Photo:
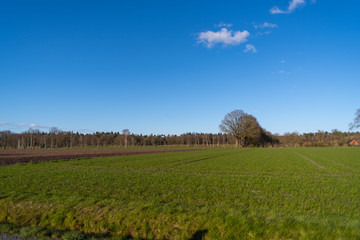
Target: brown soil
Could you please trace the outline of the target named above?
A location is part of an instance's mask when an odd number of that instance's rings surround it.
[[[8,165],[20,163],[37,162],[41,162],[59,160],[64,160],[84,158],[104,157],[111,156],[121,156],[126,155],[145,154],[158,153],[175,152],[196,151],[201,149],[12,149],[10,150],[0,150],[0,165]]]

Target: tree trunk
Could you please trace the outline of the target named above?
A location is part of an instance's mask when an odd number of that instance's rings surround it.
[[[72,147],[72,133],[71,131],[70,138],[70,150]]]

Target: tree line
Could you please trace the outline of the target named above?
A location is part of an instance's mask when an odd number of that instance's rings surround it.
[[[342,132],[336,129],[335,129],[330,132],[326,131],[320,131],[313,133],[308,133],[300,134],[297,132],[290,133],[286,133],[282,135],[278,135],[277,137],[281,143],[280,146],[285,147],[342,147],[349,146],[350,141],[354,140],[360,141],[360,132]]]
[[[15,133],[8,131],[0,131],[0,148],[24,149],[27,148],[47,148],[51,149],[56,148],[70,148],[93,147],[124,147],[147,146],[169,146],[173,145],[196,146],[204,146],[209,147],[213,146],[234,145],[233,137],[227,134],[187,133],[179,135],[147,135],[117,132],[99,132],[86,134],[77,132],[76,133],[65,131],[57,131],[43,132],[36,129],[28,129],[30,130],[20,133]],[[269,146],[270,142],[266,143],[263,141],[261,146],[265,147]]]
[[[179,135],[141,135],[129,133],[115,132],[99,132],[86,134],[82,133],[57,130],[58,131],[43,132],[37,129],[31,129],[21,133],[14,133],[10,131],[0,131],[0,148],[22,149],[31,148],[46,148],[50,149],[59,148],[103,147],[167,146],[175,145],[184,146],[202,146],[206,147],[225,146],[230,146],[239,144],[243,147],[335,147],[348,146],[349,142],[354,139],[360,139],[360,132],[342,132],[335,130],[330,132],[324,131],[319,131],[315,133],[308,133],[300,134],[296,132],[290,133],[286,133],[282,135],[272,134],[263,129],[260,132],[255,138],[248,138],[246,144],[236,143],[236,139],[230,134],[222,133],[215,134],[199,133],[187,133]]]
[[[32,148],[49,148],[98,147],[106,147],[151,146],[180,145],[193,146],[223,146],[232,145],[246,147],[337,147],[348,146],[353,139],[360,141],[360,132],[342,132],[335,129],[330,132],[324,131],[319,131],[315,133],[308,133],[300,134],[296,132],[280,135],[269,132],[262,128],[255,117],[240,110],[234,110],[226,115],[219,126],[221,133],[216,134],[198,133],[187,133],[179,135],[145,135],[131,134],[129,130],[125,129],[121,132],[99,132],[87,134],[76,132],[62,131],[56,128],[51,128],[49,132],[43,132],[37,129],[30,128],[29,130],[21,133],[14,133],[10,131],[0,131],[0,148],[15,148],[19,149]],[[355,114],[354,122],[350,124],[350,129],[360,128],[360,108]]]
[[[240,110],[234,110],[226,115],[219,126],[221,131],[232,136],[236,146],[248,147],[249,146],[259,146],[259,142],[265,141],[265,147],[271,142],[271,146],[286,147],[335,147],[348,146],[351,141],[355,139],[360,140],[360,132],[341,132],[335,129],[330,132],[324,131],[319,131],[315,133],[308,133],[300,134],[296,132],[282,134],[284,135],[272,134],[264,130],[260,125],[255,117]],[[358,109],[355,115],[354,122],[350,124],[350,129],[360,128],[360,109]]]

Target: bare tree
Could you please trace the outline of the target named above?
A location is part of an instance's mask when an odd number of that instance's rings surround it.
[[[234,110],[226,115],[219,126],[220,130],[225,133],[232,135],[235,141],[236,148],[240,143],[243,147],[247,147],[252,141],[260,136],[261,127],[254,116],[245,113],[241,110]]]
[[[131,137],[131,139],[132,147],[133,147],[135,142],[135,138],[133,137]]]
[[[45,133],[43,137],[44,145],[45,150],[47,148],[46,141],[46,137]]]
[[[79,136],[80,147],[83,147],[83,136],[81,133]]]
[[[73,142],[73,131],[71,131],[70,134],[70,148],[72,148]]]
[[[54,142],[55,136],[56,135],[60,133],[60,130],[56,127],[52,127],[51,129],[50,127],[49,133],[51,137],[51,146],[50,144],[51,150],[54,146]]]
[[[101,136],[102,136],[100,132],[96,132],[95,135],[94,135],[97,146],[99,148],[101,140]]]
[[[28,132],[30,136],[30,142],[29,145],[31,149],[33,146],[33,129],[31,128],[29,128]]]
[[[128,139],[129,134],[130,136],[130,131],[128,129],[124,129],[122,132],[124,138],[124,142],[125,148],[127,147]]]
[[[360,108],[358,109],[357,110],[355,114],[354,122],[350,124],[350,130],[357,128],[360,128]]]

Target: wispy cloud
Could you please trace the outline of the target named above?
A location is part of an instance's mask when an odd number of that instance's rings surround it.
[[[257,32],[256,35],[257,36],[267,35],[272,33],[272,31],[268,30],[269,31],[261,32]]]
[[[278,28],[278,25],[276,24],[265,22],[261,24],[254,24],[255,29],[262,28]]]
[[[231,24],[220,22],[219,24],[215,24],[214,27],[224,27],[228,28],[233,26],[233,24]]]
[[[36,128],[45,129],[49,129],[53,127],[51,126],[45,126],[32,123],[33,124],[24,124],[20,123],[22,124],[15,124],[15,126],[26,128]]]
[[[271,29],[280,27],[277,24],[266,22],[263,23],[259,23],[261,24],[255,23],[253,23],[254,28],[259,30],[260,31],[256,33],[255,36],[259,36],[271,34],[272,33]]]
[[[273,14],[278,14],[289,13],[286,11],[284,11],[280,9],[279,8],[278,6],[274,6],[274,7],[270,9],[270,13]]]
[[[274,7],[270,9],[270,13],[273,14],[289,14],[293,12],[298,8],[303,6],[307,4],[306,3],[305,0],[291,0],[287,9],[285,10],[281,10],[278,6],[274,6]],[[314,3],[314,0],[311,0],[312,3]]]
[[[79,129],[77,130],[81,133],[93,133],[96,131],[89,129]]]
[[[53,129],[51,128],[56,128],[60,130],[60,128],[53,126],[48,126],[36,124],[32,123],[32,124],[19,123],[21,124],[16,123],[0,122],[0,127],[8,126],[9,129],[16,129],[16,131],[27,129],[43,129],[44,131],[49,130]],[[61,130],[66,131],[78,132],[83,133],[91,133],[95,132],[95,130],[89,129],[75,129],[61,128]]]
[[[306,4],[305,0],[293,0],[289,2],[289,4],[288,11],[291,12],[292,12],[297,9],[297,8],[302,6]]]
[[[250,44],[247,44],[245,47],[244,52],[249,52],[256,53],[257,51],[257,50],[254,45]]]
[[[280,70],[272,73],[275,74],[273,73],[279,74],[290,74],[290,72],[284,70]]]
[[[32,124],[22,123],[14,123],[4,122],[0,122],[0,126],[2,129],[6,128],[10,130],[12,129],[16,130],[29,129],[29,128],[34,129],[40,129],[49,130],[54,127],[52,126],[46,126],[33,123]]]
[[[228,30],[227,28],[223,28],[220,30],[215,32],[213,31],[200,32],[197,39],[198,43],[202,43],[206,45],[208,48],[212,48],[214,45],[218,43],[223,45],[224,46],[233,45],[237,45],[247,41],[247,39],[250,35],[250,34],[247,30],[241,31],[236,31]]]

